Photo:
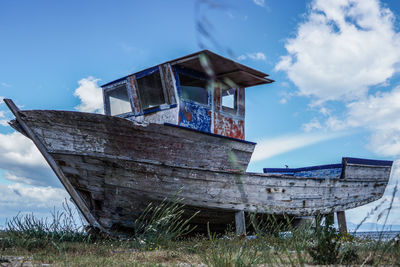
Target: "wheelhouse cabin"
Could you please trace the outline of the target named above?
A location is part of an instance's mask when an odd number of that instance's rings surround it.
[[[208,133],[216,134],[238,139],[245,139],[244,127],[245,113],[245,88],[273,82],[266,74],[233,61],[206,50],[170,61],[127,76],[103,85],[104,109],[106,115],[123,117],[137,122],[165,123],[181,126]]]

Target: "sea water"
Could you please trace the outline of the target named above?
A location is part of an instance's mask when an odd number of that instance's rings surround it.
[[[396,236],[399,240],[400,236],[400,231],[371,231],[361,232],[359,231],[355,233],[349,233],[351,234],[358,238],[368,239],[379,240],[391,240],[396,238]]]

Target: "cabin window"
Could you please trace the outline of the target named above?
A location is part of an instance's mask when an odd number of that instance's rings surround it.
[[[179,74],[180,89],[181,97],[184,99],[194,101],[203,104],[208,105],[208,99],[207,80],[205,80],[180,73]]]
[[[127,90],[126,86],[125,84],[117,87],[107,92],[106,93],[106,101],[108,101],[109,105],[110,113],[112,116],[126,113],[131,112],[131,107]]]
[[[157,71],[150,74],[136,79],[137,83],[137,88],[139,93],[142,109],[143,110],[151,109],[151,108],[159,106],[166,103],[164,92],[161,79],[160,73],[161,72]]]
[[[236,103],[237,89],[235,88],[230,88],[232,89],[223,90],[222,93],[222,97],[221,95],[222,101],[221,99],[223,109],[232,110],[236,110]]]

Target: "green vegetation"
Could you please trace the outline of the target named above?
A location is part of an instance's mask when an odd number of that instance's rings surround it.
[[[70,208],[65,204],[63,212],[53,212],[53,217],[51,221],[36,218],[32,215],[18,215],[9,222],[5,230],[0,233],[0,264],[20,264],[26,262],[37,264],[52,264],[52,266],[137,266],[180,265],[235,266],[280,265],[300,266],[316,264],[359,265],[400,265],[400,244],[393,240],[375,240],[357,239],[347,234],[342,236],[332,226],[331,217],[318,217],[315,223],[307,223],[292,229],[289,219],[279,220],[274,216],[269,215],[261,217],[251,213],[248,217],[250,231],[255,234],[250,238],[236,236],[231,230],[222,235],[217,235],[209,231],[207,236],[187,236],[193,229],[189,223],[190,219],[183,219],[182,214],[184,208],[179,199],[172,201],[163,201],[158,206],[149,205],[144,213],[133,223],[136,230],[131,238],[118,239],[89,234],[73,220],[74,216]]]
[[[159,205],[154,206],[150,203],[146,208],[139,218],[135,220],[133,226],[134,232],[131,240],[136,243],[136,247],[141,248],[156,248],[168,246],[171,241],[176,240],[180,237],[187,235],[195,228],[190,226],[189,223],[192,218],[198,214],[196,213],[188,219],[183,219],[182,216],[184,211],[181,203],[182,199],[175,198],[170,201],[163,200]]]

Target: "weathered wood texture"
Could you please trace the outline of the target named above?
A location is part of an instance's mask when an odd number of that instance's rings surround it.
[[[162,164],[204,168],[215,170],[245,170],[250,160],[255,144],[233,140],[228,138],[212,136],[184,129],[177,129],[171,126],[152,124],[145,126],[139,126],[128,120],[109,116],[87,113],[60,111],[22,111],[21,115],[37,134],[50,152],[72,153],[82,155],[107,156],[146,161],[148,160]]]
[[[165,90],[166,88],[166,93],[168,97],[168,102],[166,103],[175,104],[177,103],[177,96],[176,92],[175,81],[170,64],[164,64],[160,65],[160,70],[162,74]]]
[[[86,192],[92,209],[97,209],[96,214],[106,227],[136,218],[148,203],[152,201],[159,201],[165,198],[172,198],[178,191],[186,204],[202,211],[201,222],[194,220],[195,224],[215,220],[215,214],[208,214],[209,209],[234,212],[238,210],[253,212],[281,214],[285,213],[300,216],[306,216],[320,213],[324,214],[356,207],[373,201],[380,198],[384,191],[386,184],[382,179],[378,182],[335,179],[299,178],[276,175],[256,174],[252,173],[242,174],[222,171],[218,172],[195,168],[188,168],[162,165],[155,163],[133,161],[106,157],[97,157],[52,153],[65,174],[78,190]],[[123,217],[116,216],[117,213]]]
[[[228,170],[238,170],[237,165],[246,166],[254,146],[250,144],[162,125],[136,126],[130,121],[113,117],[85,113],[50,111],[21,111],[21,117],[44,145],[62,172],[85,201],[86,206],[103,227],[112,231],[116,229],[129,228],[149,202],[158,201],[173,197],[178,191],[187,206],[187,215],[198,209],[202,212],[194,219],[193,223],[205,226],[208,220],[218,226],[222,226],[234,221],[236,211],[282,214],[290,214],[296,216],[305,216],[319,214],[326,214],[356,207],[379,199],[384,192],[390,173],[390,166],[364,166],[353,164],[344,166],[345,174],[343,178],[322,179],[266,174],[246,173]],[[235,154],[239,161],[234,163],[229,160],[231,152]]]
[[[172,65],[176,64],[189,69],[194,70],[198,72],[205,72],[204,65],[200,63],[199,57],[200,55],[205,57],[209,63],[212,70],[215,76],[223,80],[224,78],[229,79],[240,87],[244,87],[244,88],[262,84],[270,83],[274,81],[266,77],[269,75],[243,65],[237,62],[235,62],[227,58],[225,58],[207,50],[205,50],[180,58],[169,61]]]
[[[337,214],[337,219],[340,233],[347,233],[347,226],[345,214],[345,211],[339,211],[335,214]]]
[[[237,211],[235,214],[235,219],[236,235],[246,235],[246,231],[245,216],[244,211]]]

